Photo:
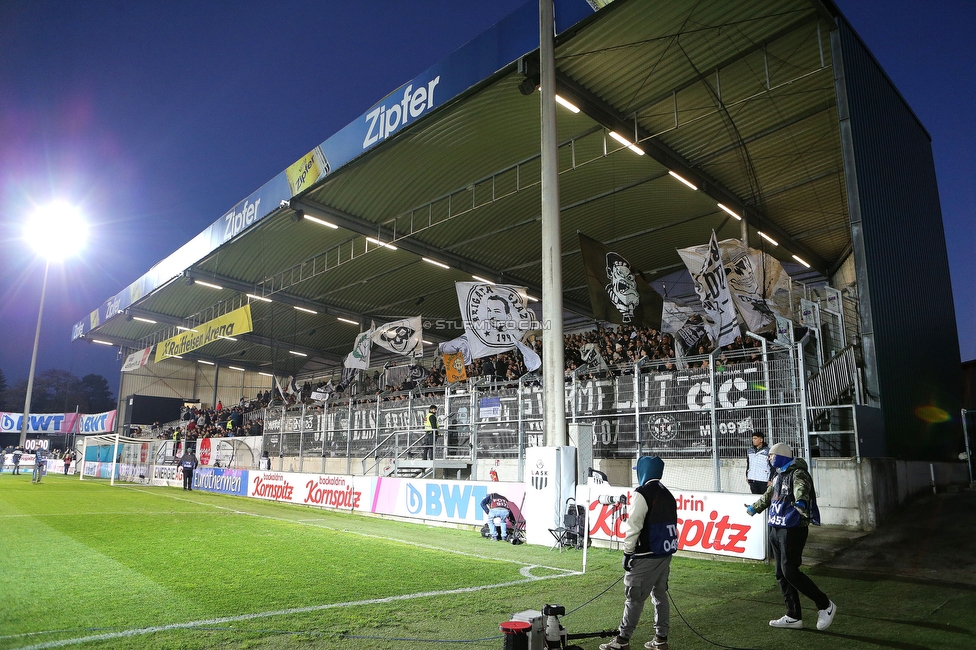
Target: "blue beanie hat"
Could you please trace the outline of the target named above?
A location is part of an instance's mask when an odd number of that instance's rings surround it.
[[[660,457],[654,456],[643,456],[638,460],[636,468],[639,486],[650,480],[657,479],[662,479],[664,467],[664,462]]]

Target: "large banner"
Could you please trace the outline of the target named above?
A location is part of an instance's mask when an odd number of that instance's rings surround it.
[[[353,348],[347,355],[344,361],[344,368],[349,369],[368,369],[370,362],[370,351],[372,342],[372,338],[375,330],[372,326],[370,329],[359,333],[356,338]]]
[[[455,285],[471,358],[476,359],[512,350],[521,342],[529,331],[539,328],[533,313],[527,307],[527,296],[525,287],[472,282],[457,282]]]
[[[164,359],[184,354],[200,348],[219,339],[249,332],[253,329],[250,307],[248,304],[212,320],[196,326],[193,330],[184,332],[160,343],[157,348],[155,358],[157,363]]]
[[[371,338],[373,343],[385,349],[395,353],[414,358],[423,358],[422,325],[421,316],[414,317],[402,319],[384,324],[376,328]]]
[[[671,490],[677,505],[679,550],[691,551],[735,557],[761,560],[766,557],[766,526],[764,516],[749,517],[743,506],[743,501],[753,501],[753,495]],[[591,486],[578,486],[576,492],[577,504],[586,504],[590,537],[594,539],[621,542],[625,539],[625,524],[633,497],[632,487],[621,488],[603,484]],[[615,496],[626,495],[624,503],[600,504],[599,495]]]
[[[596,240],[579,232],[580,246],[593,314],[596,320],[661,329],[662,298],[646,281],[640,271],[633,268],[623,256]]]
[[[197,468],[193,473],[192,485],[194,489],[240,496],[247,496],[249,484],[248,479],[249,470],[225,468]]]
[[[689,271],[694,282],[695,290],[700,299],[706,315],[706,324],[709,329],[711,338],[716,346],[721,347],[733,343],[739,334],[738,321],[734,304],[727,282],[725,269],[715,233],[713,230],[708,245],[677,250]]]

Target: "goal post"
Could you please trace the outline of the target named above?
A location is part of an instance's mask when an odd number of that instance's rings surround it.
[[[113,486],[116,481],[124,483],[145,483],[151,480],[156,454],[156,448],[162,441],[151,439],[122,436],[116,433],[86,436],[83,440],[82,459],[80,473],[80,481],[89,478],[108,478]]]

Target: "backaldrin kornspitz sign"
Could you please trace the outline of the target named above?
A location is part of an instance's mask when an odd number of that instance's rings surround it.
[[[193,328],[164,341],[157,345],[155,362],[193,351],[221,338],[228,337],[249,332],[253,330],[250,308],[249,304]]]

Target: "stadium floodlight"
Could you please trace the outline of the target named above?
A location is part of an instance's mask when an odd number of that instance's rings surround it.
[[[350,324],[359,326],[359,322],[358,322],[354,320],[342,317],[337,317],[337,320]]]
[[[645,153],[642,149],[635,144],[631,142],[625,138],[621,135],[614,131],[610,131],[609,135],[616,140],[639,155],[644,155]]]
[[[669,175],[670,175],[693,190],[697,191],[698,187],[691,182],[672,170],[669,170]]]
[[[492,281],[482,277],[476,275],[472,275],[472,278],[479,282],[480,282],[491,285],[495,285],[496,283]]]
[[[269,303],[273,302],[272,299],[266,297],[251,293],[247,293],[246,296],[251,299],[255,300]]]
[[[196,279],[194,283],[205,287],[214,289],[218,290],[222,290],[224,288],[221,286],[216,284],[210,283]]]
[[[798,256],[794,254],[793,253],[792,258],[807,268],[811,268],[811,265],[803,259]]]
[[[114,344],[108,341],[97,339],[90,339],[92,343],[108,346],[113,346]]]
[[[391,244],[383,242],[375,238],[367,236],[366,239],[369,242],[375,245],[389,249],[395,251],[399,249]]]
[[[155,320],[150,319],[138,316],[133,316],[132,319],[138,321],[153,324],[157,324],[157,321]]]
[[[778,246],[778,242],[774,239],[762,231],[757,231],[759,235],[770,243],[775,246]]]
[[[571,102],[565,98],[558,94],[555,94],[555,101],[573,113],[576,114],[580,112],[580,109]]]
[[[306,357],[309,355],[308,354],[298,351],[293,350],[289,350],[289,353],[296,356],[302,357]]]
[[[450,269],[450,266],[436,260],[426,257],[422,257],[423,261],[442,268],[445,269]]]
[[[24,239],[45,261],[37,323],[28,380],[19,444],[22,449],[26,441],[38,349],[49,268],[52,260],[62,260],[80,252],[88,241],[88,226],[77,207],[59,201],[36,209],[24,225]]]
[[[732,209],[726,206],[722,203],[718,203],[717,206],[724,211],[741,222],[742,218],[739,214],[735,213]]]
[[[293,306],[296,310],[314,315],[318,313],[317,311],[308,308],[297,306]]]

